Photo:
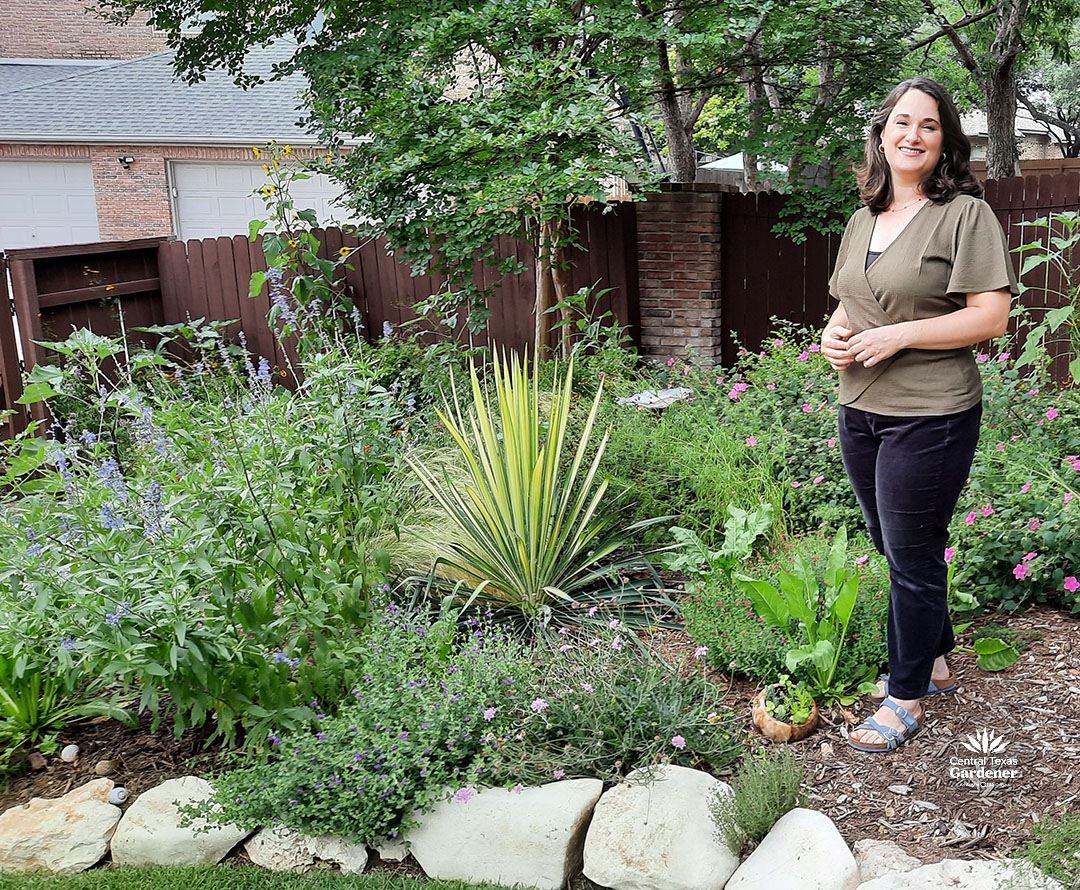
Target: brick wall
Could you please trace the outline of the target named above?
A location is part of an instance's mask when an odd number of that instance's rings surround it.
[[[146,15],[139,15],[123,27],[107,22],[86,8],[94,4],[85,0],[5,0],[0,6],[0,58],[87,59],[128,59],[166,50],[165,38],[156,35],[146,23]]]
[[[712,360],[719,360],[722,346],[720,276],[721,196],[724,189],[714,184],[671,184],[647,201],[636,205],[638,240],[642,352],[647,356],[662,357],[688,353]]]

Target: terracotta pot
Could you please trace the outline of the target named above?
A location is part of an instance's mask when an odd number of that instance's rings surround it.
[[[775,741],[783,742],[798,741],[809,735],[816,727],[819,717],[819,712],[815,701],[813,705],[810,716],[807,721],[797,724],[789,724],[776,719],[765,710],[764,701],[766,690],[762,689],[754,698],[751,707],[752,718],[755,726],[767,737]]]

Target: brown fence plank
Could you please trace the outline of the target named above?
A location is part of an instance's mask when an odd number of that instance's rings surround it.
[[[0,255],[0,410],[8,410],[15,411],[0,426],[0,437],[11,438],[26,428],[27,416],[25,409],[15,402],[23,393],[21,370],[18,357],[18,346],[14,326],[7,280],[7,264],[4,258]]]

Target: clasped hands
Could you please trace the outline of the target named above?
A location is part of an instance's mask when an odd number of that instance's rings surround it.
[[[854,362],[858,362],[869,368],[893,355],[904,347],[898,324],[868,329],[853,335],[850,329],[836,323],[824,331],[821,342],[821,352],[833,369],[838,371],[846,369]]]

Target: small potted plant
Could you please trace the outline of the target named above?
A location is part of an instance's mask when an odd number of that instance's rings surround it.
[[[817,724],[819,714],[817,706],[809,691],[785,674],[780,676],[777,682],[767,686],[758,693],[752,704],[752,718],[755,725],[765,736],[776,741],[784,742],[801,740],[811,733]]]

